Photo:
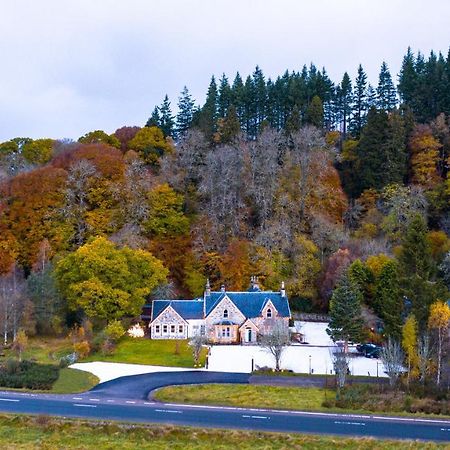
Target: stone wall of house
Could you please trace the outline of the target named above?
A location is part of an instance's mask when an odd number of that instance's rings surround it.
[[[152,322],[150,326],[151,334],[151,339],[186,339],[188,336],[188,325],[170,306]]]
[[[222,320],[228,320],[234,323],[239,325],[243,323],[246,319],[242,313],[227,296],[220,301],[220,302],[210,313],[205,319],[207,327],[209,328],[216,323]],[[228,317],[224,319],[224,312],[226,309],[228,312]]]
[[[281,317],[275,316],[274,317],[267,319],[269,318],[261,317],[253,318],[251,319],[259,329],[259,334],[265,334],[270,333],[276,321],[277,321],[281,320],[284,325],[285,325],[287,330],[288,330],[289,326],[289,318],[285,317]]]

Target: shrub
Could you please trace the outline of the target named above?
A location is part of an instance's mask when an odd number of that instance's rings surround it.
[[[59,365],[60,368],[65,368],[72,364],[74,364],[77,360],[78,358],[76,353],[74,352],[60,358]]]
[[[74,351],[80,359],[82,359],[88,356],[91,350],[90,346],[88,341],[80,341],[82,342],[77,342],[73,344],[73,347]]]
[[[4,387],[15,388],[40,389],[45,390],[50,389],[59,376],[59,369],[57,366],[51,365],[38,364],[30,361],[18,362],[18,367],[14,373],[8,373],[7,362],[0,370],[0,386]]]
[[[111,322],[110,322],[105,329],[105,333],[106,335],[111,341],[116,342],[125,334],[125,331],[120,321],[116,320],[115,320]]]
[[[116,345],[110,340],[108,339],[104,341],[101,347],[101,351],[103,355],[112,355],[114,352],[116,348]]]
[[[5,370],[7,374],[11,375],[16,373],[19,371],[20,363],[17,359],[11,358],[9,358],[5,361],[4,366],[4,370]]]

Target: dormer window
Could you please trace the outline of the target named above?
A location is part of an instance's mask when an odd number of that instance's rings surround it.
[[[223,318],[227,318],[229,317],[228,312],[228,311],[226,308],[223,312]]]
[[[266,312],[266,318],[272,318],[272,311],[269,307]]]

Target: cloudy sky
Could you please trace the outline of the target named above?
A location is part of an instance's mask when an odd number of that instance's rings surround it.
[[[166,92],[175,107],[179,93],[185,84],[199,103],[203,102],[206,89],[212,74],[219,76],[224,72],[232,79],[237,70],[246,77],[258,63],[267,76],[275,77],[286,70],[300,70],[303,64],[313,62],[319,67],[325,66],[333,80],[339,80],[346,69],[354,77],[358,63],[362,63],[372,81],[376,82],[380,64],[385,59],[394,75],[398,73],[400,63],[408,45],[427,54],[431,49],[447,53],[450,43],[450,2],[445,0],[146,0],[1,0],[0,21],[0,142],[18,136],[64,138],[75,139],[89,130],[102,129],[110,133],[122,125],[143,125],[155,104],[159,104]]]

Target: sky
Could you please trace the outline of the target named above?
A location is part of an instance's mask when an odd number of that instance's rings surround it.
[[[372,83],[376,84],[380,65],[385,60],[396,78],[402,59],[408,47],[426,54],[432,50],[446,54],[450,45],[450,1],[444,0],[129,0],[0,0],[0,142],[16,137],[76,139],[90,130],[102,129],[109,133],[124,125],[144,125],[154,106],[161,103],[166,92],[175,111],[179,92],[186,84],[197,103],[203,103],[212,73],[219,77],[225,72],[231,81],[238,70],[244,78],[259,65],[267,77],[275,78],[286,70],[301,70],[303,65],[313,63],[320,68],[324,66],[333,81],[339,81],[346,70],[354,78],[358,64],[362,64]]]

